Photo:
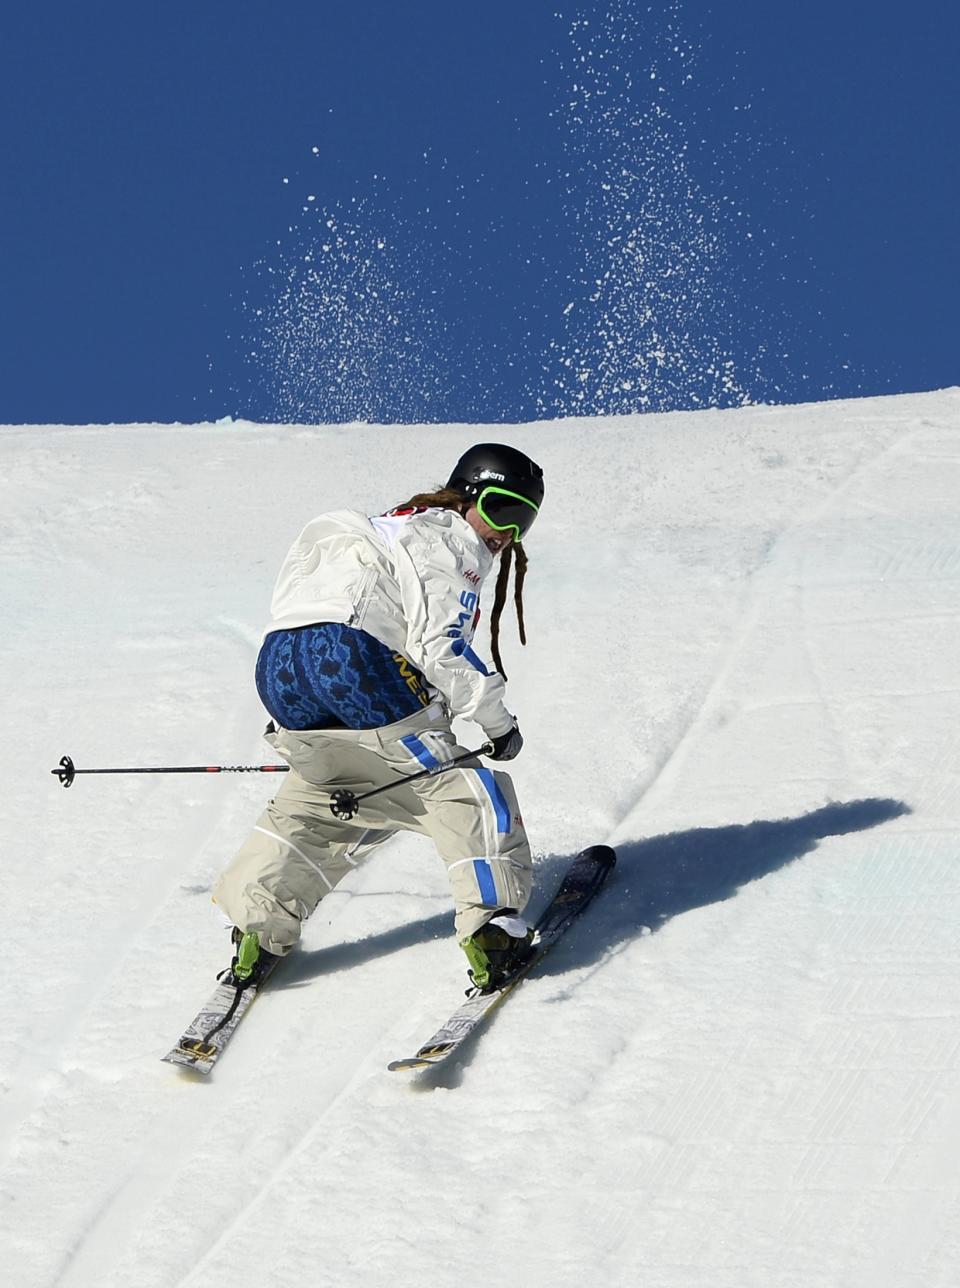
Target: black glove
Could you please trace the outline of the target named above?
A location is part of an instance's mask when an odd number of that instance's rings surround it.
[[[490,758],[497,760],[510,760],[517,756],[523,745],[523,737],[516,723],[508,732],[490,740],[493,750],[489,754]]]

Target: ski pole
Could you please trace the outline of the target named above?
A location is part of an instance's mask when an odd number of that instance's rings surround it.
[[[330,808],[335,817],[342,819],[352,819],[358,811],[359,803],[401,784],[440,774],[454,767],[459,763],[483,755],[490,755],[494,749],[490,741],[473,751],[466,751],[444,762],[440,762],[414,774],[402,776],[397,783],[389,783],[358,795],[347,789],[338,789],[331,794]]]
[[[66,755],[60,759],[59,767],[49,771],[58,777],[63,786],[67,788],[71,786],[77,774],[194,773],[270,772],[284,773],[289,771],[289,766],[282,764],[227,766],[168,766],[154,767],[77,769],[70,756]]]
[[[280,764],[225,766],[171,766],[77,769],[70,756],[66,755],[60,759],[59,767],[51,770],[65,788],[70,788],[77,774],[216,773],[249,772],[274,773],[287,773],[290,766]],[[358,795],[348,789],[339,789],[332,793],[331,810],[337,818],[350,819],[357,814],[360,802],[387,790],[396,784],[390,783]],[[402,781],[413,781],[444,772],[462,761],[491,753],[494,747],[489,742],[474,751],[467,751],[447,761],[438,763],[414,774],[403,776]]]

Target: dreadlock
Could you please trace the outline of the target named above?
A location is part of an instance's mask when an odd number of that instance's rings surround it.
[[[506,681],[507,678],[499,651],[499,629],[500,619],[507,595],[511,564],[515,554],[514,601],[518,622],[519,634],[521,645],[526,646],[526,640],[522,596],[523,585],[528,565],[527,555],[522,545],[518,542],[512,542],[505,547],[501,555],[501,563],[496,584],[493,608],[491,614],[491,647],[496,667]]]
[[[496,669],[507,679],[499,648],[499,632],[501,615],[507,598],[511,567],[515,554],[514,601],[521,645],[526,646],[522,593],[528,564],[526,552],[520,542],[511,542],[502,550],[490,622],[491,648]],[[398,509],[420,506],[454,510],[464,516],[471,502],[455,489],[440,488],[432,492],[418,493]]]

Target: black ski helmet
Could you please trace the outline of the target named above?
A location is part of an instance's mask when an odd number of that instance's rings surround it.
[[[523,498],[527,505],[521,505],[522,517],[518,514],[520,537],[528,531],[542,502],[544,494],[543,472],[540,466],[518,449],[503,444],[479,444],[469,449],[456,463],[446,486],[473,501],[478,501],[488,489],[501,500],[504,493],[511,493]]]

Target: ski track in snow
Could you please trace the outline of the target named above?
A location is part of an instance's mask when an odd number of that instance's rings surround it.
[[[158,866],[153,877],[145,882],[135,903],[127,906],[123,933],[91,948],[85,961],[86,971],[72,980],[60,999],[60,1004],[44,1031],[32,1031],[30,1051],[25,1053],[18,1071],[19,1097],[6,1105],[4,1130],[0,1138],[0,1152],[6,1155],[18,1123],[37,1109],[46,1094],[44,1074],[50,1065],[60,1062],[64,1050],[72,1043],[101,1003],[116,991],[118,970],[115,963],[148,938],[157,907],[171,897],[181,880],[176,873]],[[223,806],[219,810],[215,807],[196,817],[189,815],[169,833],[168,851],[185,855],[197,853],[215,837]],[[143,782],[137,804],[139,811],[146,815],[163,790],[163,779]],[[248,700],[243,704],[248,721],[256,708],[256,704]],[[244,722],[234,721],[234,732],[240,736]]]
[[[496,428],[544,462],[550,487],[527,593],[531,648],[508,662],[529,742],[514,771],[541,860],[539,899],[571,850],[611,832],[622,862],[585,924],[513,998],[455,1068],[411,1079],[383,1068],[445,1017],[463,985],[441,869],[415,838],[397,840],[352,876],[308,925],[299,975],[260,998],[209,1084],[158,1063],[225,959],[226,937],[207,908],[208,886],[272,788],[256,775],[192,780],[80,779],[66,794],[46,772],[64,750],[81,764],[260,759],[262,716],[248,677],[276,565],[301,519],[344,502],[359,479],[389,474],[399,495],[422,483],[422,459],[444,459],[484,433],[464,428],[284,430],[239,426],[2,432],[14,500],[4,513],[0,582],[16,612],[0,655],[16,676],[4,770],[20,790],[0,807],[16,907],[31,910],[41,887],[45,916],[9,928],[10,960],[34,966],[4,998],[2,1256],[18,1288],[270,1284],[389,1285],[430,1272],[440,1288],[462,1283],[490,1254],[490,1230],[527,1282],[677,1288],[952,1288],[960,1274],[960,1095],[960,897],[955,843],[960,825],[960,614],[960,463],[957,392],[812,406]],[[28,662],[48,649],[70,619],[71,666],[38,673]],[[606,513],[607,525],[578,526],[574,548],[561,516]],[[292,490],[275,514],[261,502],[286,480]]]
[[[903,450],[917,433],[909,429],[892,443],[883,445],[866,461],[858,461],[847,475],[830,487],[826,494],[808,511],[793,518],[770,544],[764,561],[750,579],[750,593],[743,608],[735,620],[730,638],[722,651],[713,674],[699,702],[689,713],[681,732],[656,765],[654,771],[611,834],[609,843],[615,845],[623,838],[634,835],[641,811],[655,793],[667,791],[682,770],[684,750],[710,720],[717,701],[747,642],[755,633],[767,607],[766,597],[776,580],[777,556],[788,544],[795,533],[820,521],[846,496],[865,471],[876,468],[889,457]],[[796,586],[801,599],[796,616],[805,648],[803,596],[803,579]]]

